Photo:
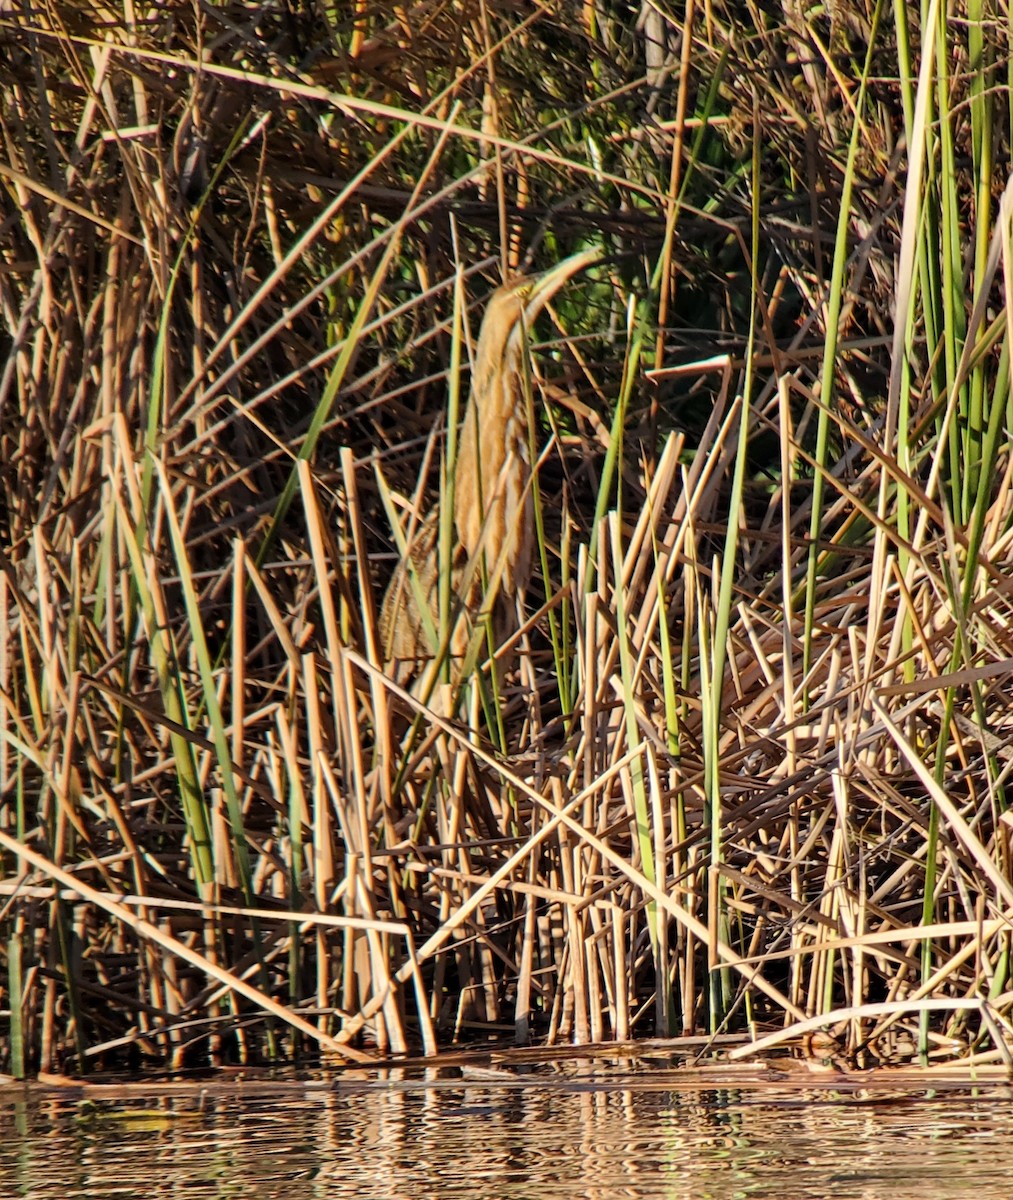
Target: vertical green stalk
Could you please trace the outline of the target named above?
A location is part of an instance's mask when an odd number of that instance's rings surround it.
[[[984,9],[981,0],[971,0],[968,6],[968,62],[970,78],[970,101],[972,169],[975,180],[974,259],[973,277],[980,288],[984,279],[989,252],[989,231],[992,225],[993,127],[994,106],[987,81],[992,69],[992,46],[983,34]],[[986,364],[979,360],[972,370],[967,389],[966,437],[967,441],[961,492],[962,507],[965,512],[971,511],[983,465],[985,429],[988,418],[986,411]],[[978,330],[966,330],[965,337],[976,337]]]
[[[637,379],[647,324],[645,306],[635,308],[632,298],[627,312],[628,351],[624,367],[619,397],[610,430],[609,442],[602,471],[588,545],[587,564],[581,588],[585,594],[590,590],[597,564],[596,559],[597,532],[607,510],[614,480],[617,480],[617,509],[621,509],[621,477],[616,468],[622,456],[626,415]],[[579,672],[573,672],[573,690],[578,686]],[[575,689],[571,694],[569,706],[571,711],[576,700]]]
[[[953,139],[949,73],[950,36],[945,5],[937,9],[938,27],[934,35],[936,61],[937,123],[939,155],[938,191],[939,209],[939,235],[938,250],[942,279],[940,320],[942,339],[941,371],[944,396],[952,403],[951,391],[956,386],[959,390],[954,419],[949,422],[947,439],[949,459],[949,496],[955,520],[962,526],[967,520],[966,495],[973,489],[980,453],[980,431],[971,444],[966,388],[957,378],[957,367],[966,334],[963,271],[956,157]]]
[[[746,355],[733,476],[720,569],[719,589],[709,663],[704,671],[706,655],[701,653],[701,678],[710,684],[705,692],[702,686],[704,776],[706,801],[705,818],[710,828],[710,858],[712,871],[716,871],[723,860],[723,818],[720,787],[720,733],[723,709],[723,685],[733,601],[734,582],[737,572],[739,531],[748,455],[756,327],[759,299],[759,260],[761,252],[760,201],[762,191],[760,127],[758,117],[755,122],[752,152],[752,197],[750,263],[751,303]],[[731,979],[726,967],[710,975],[710,1022],[712,1033],[720,1027],[731,1000]],[[719,940],[727,943],[730,936],[724,900],[724,881],[720,875],[712,895],[718,910],[712,916]]]
[[[849,255],[848,246],[852,199],[856,176],[856,163],[863,127],[862,118],[883,0],[877,0],[856,105],[856,117],[852,129],[843,181],[826,312],[826,329],[820,390],[821,404],[818,417],[806,584],[803,653],[803,677],[808,678],[811,662],[825,475],[829,469],[828,458],[830,415],[833,403],[839,329],[844,290],[845,270]],[[803,708],[808,709],[808,686],[803,693]]]

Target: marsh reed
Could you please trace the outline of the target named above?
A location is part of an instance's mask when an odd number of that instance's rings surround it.
[[[1011,737],[1009,346],[1009,32],[988,6],[835,6],[833,21],[719,3],[633,21],[620,7],[480,4],[370,9],[168,6],[145,15],[63,0],[41,9],[15,0],[0,12],[1,229],[0,890],[0,1066],[9,1073],[331,1056],[359,1062],[471,1040],[583,1044],[704,1034],[741,1057],[769,1044],[861,1066],[900,1060],[1011,1062],[1009,766]],[[447,502],[480,312],[501,278],[595,250],[608,261],[566,287],[530,331],[522,381],[532,417],[533,578],[502,680],[473,651],[439,705],[406,691],[385,671],[377,609],[409,536]]]

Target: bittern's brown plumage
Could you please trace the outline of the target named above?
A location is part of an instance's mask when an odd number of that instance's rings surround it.
[[[488,302],[474,358],[471,389],[463,425],[455,472],[454,519],[457,539],[452,572],[454,599],[473,612],[483,603],[482,572],[476,569],[479,556],[484,554],[489,584],[497,590],[491,606],[494,637],[498,645],[516,628],[517,602],[529,583],[534,536],[534,522],[525,384],[525,332],[550,300],[573,275],[600,258],[597,250],[575,254],[541,275],[515,278],[496,290]],[[413,585],[409,563],[399,563],[384,598],[380,626],[384,653],[389,660],[416,660],[433,657],[434,648],[416,597],[420,590],[438,630],[438,513],[432,513],[409,549],[417,580]],[[449,645],[452,656],[461,656],[466,648],[470,632],[458,622]]]

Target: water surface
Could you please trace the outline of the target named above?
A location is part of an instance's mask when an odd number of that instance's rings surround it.
[[[1007,1089],[858,1089],[778,1087],[687,1090],[676,1072],[614,1073],[600,1067],[587,1073],[503,1080],[354,1078],[248,1085],[136,1089],[112,1099],[82,1100],[76,1093],[0,1092],[0,1197],[63,1200],[229,1197],[238,1200],[320,1200],[347,1197],[420,1200],[428,1196],[567,1200],[571,1197],[816,1197],[1004,1198],[1010,1196],[1008,1165],[1013,1159],[1013,1094]]]

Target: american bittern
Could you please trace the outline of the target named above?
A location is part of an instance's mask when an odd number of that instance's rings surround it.
[[[541,275],[516,278],[497,289],[489,300],[480,331],[455,472],[454,517],[457,540],[452,563],[452,588],[455,602],[473,613],[482,605],[492,613],[494,643],[501,644],[516,627],[517,602],[530,580],[534,527],[525,379],[525,332],[554,295],[575,274],[601,257],[597,251],[587,251],[571,256]],[[439,629],[438,513],[432,513],[408,550],[411,563],[400,562],[385,595],[379,624],[385,658],[406,663],[434,657],[435,646],[417,599],[424,597],[434,628]],[[450,639],[450,654],[458,658],[466,651],[470,631],[458,620]],[[480,554],[484,556],[492,595],[483,596],[482,573],[477,568]]]

